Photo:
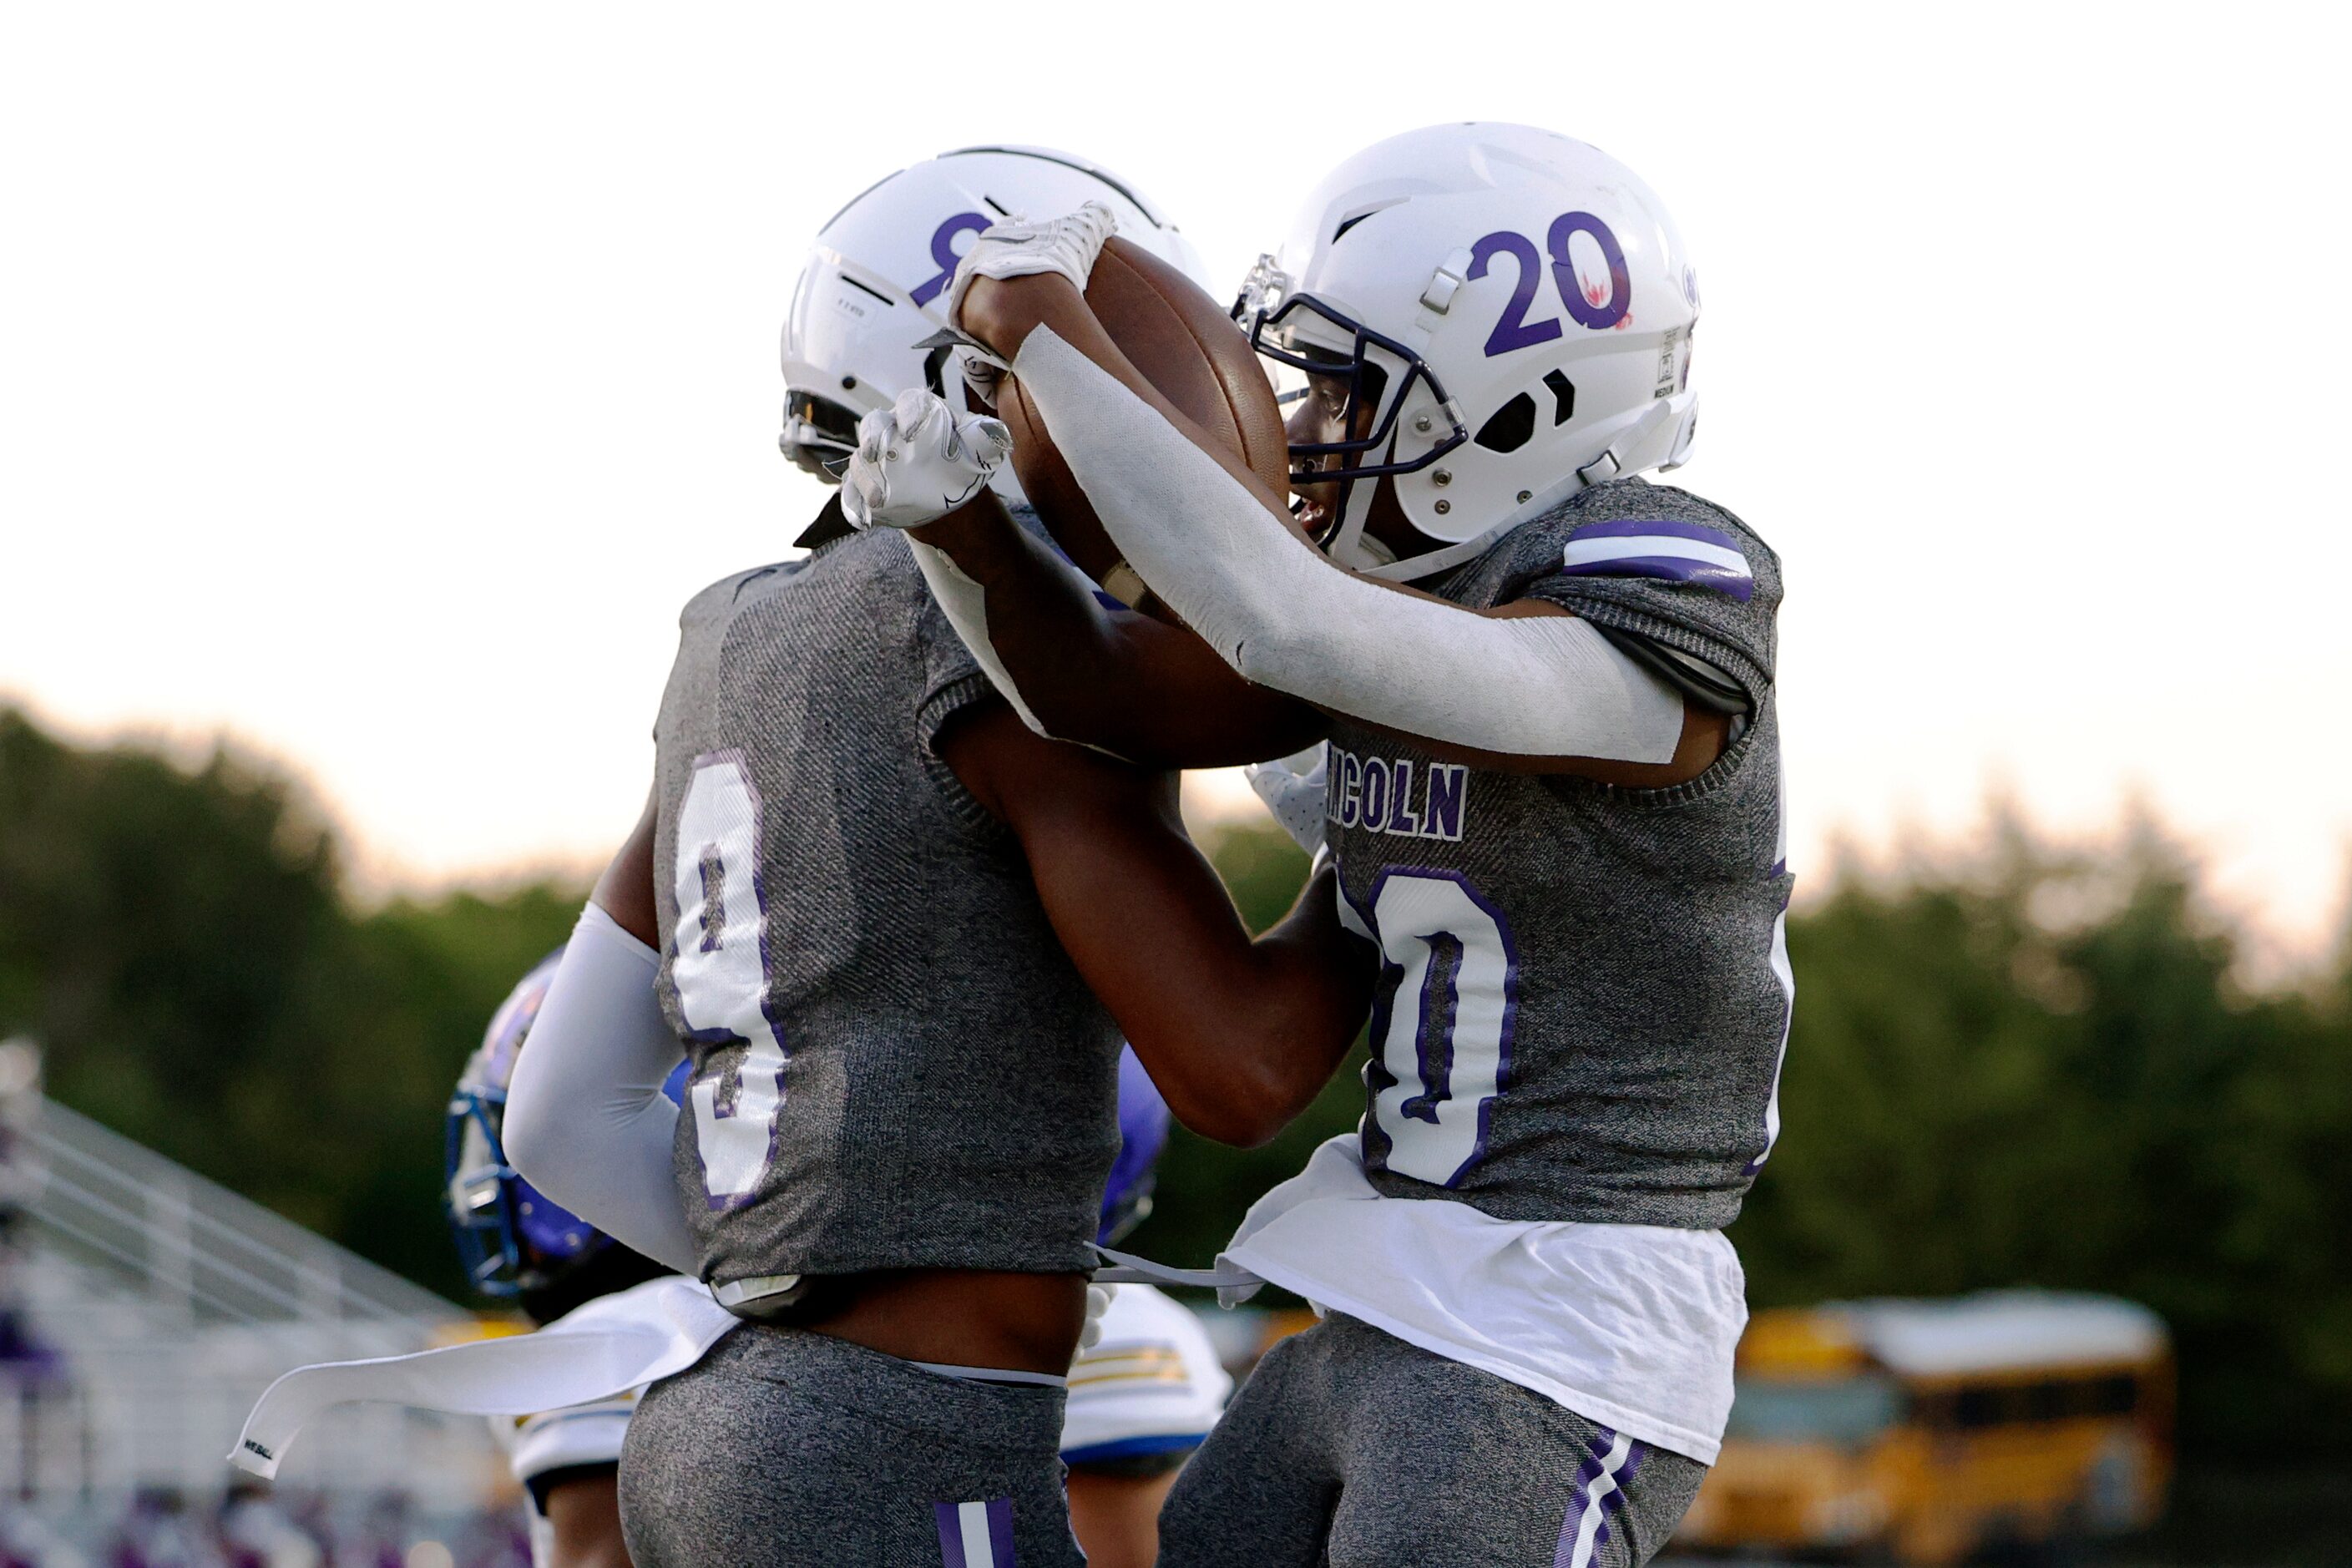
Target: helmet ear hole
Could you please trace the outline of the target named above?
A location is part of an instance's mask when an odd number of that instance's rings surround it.
[[[1530,395],[1522,391],[1507,402],[1483,424],[1474,438],[1477,445],[1498,453],[1509,453],[1522,447],[1533,437],[1538,406]]]

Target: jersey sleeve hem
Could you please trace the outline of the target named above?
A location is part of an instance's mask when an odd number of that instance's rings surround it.
[[[1600,626],[1633,633],[1699,658],[1723,671],[1742,688],[1752,710],[1760,710],[1774,683],[1768,668],[1746,648],[1728,639],[1622,602],[1596,588],[1595,581],[1556,574],[1530,584],[1519,596],[1554,604]]]
[[[950,721],[984,700],[996,700],[996,694],[985,673],[975,668],[930,689],[917,709],[916,731],[926,769],[939,789],[943,805],[961,828],[982,837],[993,837],[1003,829],[965,786],[940,752],[939,741]]]
[[[1543,784],[1558,793],[1573,795],[1600,796],[1631,809],[1664,811],[1696,805],[1737,786],[1747,775],[1751,759],[1759,753],[1759,736],[1766,731],[1760,709],[1757,717],[1699,776],[1681,784],[1652,787],[1614,784],[1564,773],[1542,775]],[[1495,1216],[1515,1219],[1575,1217],[1553,1215],[1516,1214]],[[1709,1224],[1712,1228],[1730,1222],[1727,1217]]]

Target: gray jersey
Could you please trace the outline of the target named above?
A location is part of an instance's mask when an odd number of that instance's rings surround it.
[[[1570,777],[1510,774],[1447,763],[1413,744],[1343,721],[1333,730],[1327,840],[1340,868],[1344,919],[1381,948],[1361,1144],[1371,1181],[1390,1196],[1457,1198],[1506,1220],[1585,1220],[1712,1229],[1732,1221],[1778,1125],[1773,1098],[1791,1001],[1780,923],[1790,887],[1781,851],[1780,763],[1772,671],[1780,563],[1759,537],[1729,513],[1684,491],[1630,479],[1586,490],[1431,585],[1444,598],[1478,608],[1536,596],[1662,653],[1696,658],[1744,692],[1751,718],[1721,759],[1696,782],[1664,789],[1627,789]]]
[[[706,588],[681,615],[681,646],[657,721],[656,879],[664,938],[660,991],[692,1066],[677,1141],[677,1176],[701,1247],[701,1274],[716,1286],[762,1277],[930,1266],[1057,1273],[1088,1268],[1100,1197],[1116,1147],[1117,1031],[1053,936],[1017,843],[963,789],[935,748],[953,715],[992,696],[987,682],[930,597],[901,535],[877,531],[830,542],[803,561],[747,572]]]

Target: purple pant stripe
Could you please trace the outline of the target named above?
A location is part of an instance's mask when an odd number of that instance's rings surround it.
[[[951,1502],[938,1502],[933,1505],[944,1568],[970,1568],[962,1544],[962,1537],[958,1505]]]
[[[1013,1535],[1013,1500],[1008,1496],[990,1500],[986,1508],[990,1538],[995,1568],[1015,1568]]]
[[[1586,1508],[1586,1492],[1580,1480],[1572,1489],[1556,1549],[1553,1568],[1579,1568],[1574,1558],[1580,1524]]]
[[[944,1568],[1015,1568],[1013,1500],[1008,1495],[982,1502],[986,1526],[989,1562],[984,1564],[971,1562],[964,1548],[961,1510],[971,1503],[936,1502],[933,1506]]]
[[[1588,1453],[1579,1465],[1555,1552],[1554,1568],[1587,1568],[1609,1539],[1608,1514],[1625,1506],[1621,1486],[1631,1475],[1642,1446],[1631,1445],[1626,1459],[1611,1480],[1603,1480],[1608,1453],[1616,1442],[1616,1434],[1606,1428],[1597,1428],[1595,1436],[1586,1440]],[[1579,1537],[1592,1500],[1591,1489],[1596,1482],[1610,1488],[1601,1498],[1601,1514],[1588,1555],[1578,1556]]]

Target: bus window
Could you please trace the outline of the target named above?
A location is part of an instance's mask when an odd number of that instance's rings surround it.
[[[2131,1413],[2138,1406],[2139,1381],[2128,1373],[2111,1375],[2094,1380],[2088,1384],[2084,1414],[2095,1415],[2118,1415]]]
[[[1770,1442],[1821,1442],[1849,1447],[1861,1446],[1895,1425],[1902,1406],[1899,1393],[1891,1382],[1875,1377],[1849,1377],[1823,1380],[1788,1380],[1748,1377],[1739,1379],[1726,1436]]]
[[[1914,1394],[1910,1405],[1910,1422],[1926,1430],[1945,1430],[1957,1426],[1957,1394],[1948,1390]]]
[[[2006,1418],[2009,1390],[1996,1385],[1978,1385],[1958,1390],[1955,1403],[1954,1424],[1963,1430],[1979,1429],[2001,1424]]]
[[[2139,1388],[2137,1379],[2126,1373],[2087,1378],[2047,1379],[2026,1384],[1999,1383],[1918,1394],[1911,1401],[1911,1421],[1923,1428],[1975,1430],[2001,1426],[2121,1415],[2131,1413],[2138,1405]]]

